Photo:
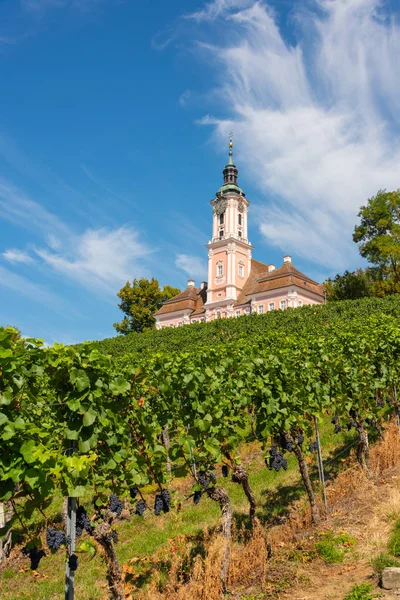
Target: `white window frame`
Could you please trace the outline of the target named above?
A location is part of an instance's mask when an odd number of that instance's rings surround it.
[[[241,263],[239,263],[238,266],[238,273],[239,277],[244,277],[244,265]]]
[[[262,304],[258,306],[258,314],[264,314],[264,305]]]
[[[223,265],[222,261],[219,261],[216,266],[217,270],[217,277],[222,277],[223,275]]]
[[[268,311],[272,311],[275,310],[275,302],[269,302],[268,307]]]
[[[172,328],[175,326],[173,325],[175,324],[171,323],[170,322],[169,327],[173,327]]]
[[[245,309],[245,313],[246,315],[250,315],[251,310],[250,307],[246,307]]]
[[[235,312],[236,317],[242,316],[241,315],[241,311],[240,310],[236,310],[236,314]]]
[[[286,310],[287,306],[287,300],[281,300],[280,303],[280,309],[282,310]]]
[[[219,311],[216,311],[216,317],[217,319],[221,319],[222,318],[222,314],[221,311],[217,310]]]

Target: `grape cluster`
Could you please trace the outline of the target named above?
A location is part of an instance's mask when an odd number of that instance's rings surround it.
[[[170,511],[170,502],[171,500],[170,493],[167,489],[163,489],[161,492],[161,494],[163,502],[163,507],[164,513],[166,513]]]
[[[110,511],[116,513],[119,517],[121,513],[123,508],[123,504],[121,500],[119,499],[117,495],[113,494],[111,494],[109,498],[109,507]]]
[[[379,407],[383,407],[384,405],[384,400],[382,398],[378,398],[377,403],[377,404]]]
[[[339,416],[333,416],[332,421],[331,419],[331,424],[336,425],[337,425],[339,420],[338,417]]]
[[[78,537],[82,535],[83,530],[85,530],[90,534],[92,534],[94,529],[92,525],[84,507],[83,506],[79,506],[76,513],[76,536]]]
[[[304,443],[304,438],[302,434],[298,434],[295,438],[296,443],[300,446],[301,445]]]
[[[198,474],[197,478],[199,483],[207,490],[210,484],[210,479],[207,475],[205,471],[200,471]]]
[[[136,504],[136,511],[135,511],[138,516],[143,516],[144,512],[147,508],[147,507],[146,503],[142,500],[139,500]]]
[[[227,465],[222,465],[222,474],[224,478],[228,477],[229,471],[229,469]]]
[[[310,453],[316,452],[318,449],[318,442],[316,441],[314,442],[309,444],[308,449]]]
[[[22,554],[25,556],[28,556],[30,560],[30,568],[31,570],[35,570],[38,568],[41,558],[46,556],[46,554],[44,550],[38,550],[36,546],[33,546],[35,547],[29,549],[25,546],[22,550]]]
[[[130,487],[130,495],[132,499],[135,499],[139,491],[137,487],[135,485],[134,487]]]
[[[286,471],[288,462],[283,456],[282,453],[277,450],[277,446],[273,445],[269,452],[270,456],[269,463],[269,470],[273,469],[277,472],[282,468]]]
[[[341,427],[339,423],[336,423],[334,429],[334,434],[338,434],[341,430]]]
[[[155,495],[154,512],[156,516],[160,515],[162,511],[166,513],[170,511],[170,494],[168,490],[164,489],[160,493]]]
[[[156,494],[155,498],[154,509],[154,514],[157,516],[159,516],[163,510],[163,500],[161,494]]]
[[[64,533],[58,530],[54,527],[47,528],[46,537],[46,542],[48,547],[52,550],[58,550],[63,543],[65,543],[66,539]]]
[[[287,439],[284,432],[281,432],[279,439],[279,446],[284,450],[286,450],[290,452],[293,450],[293,442],[288,440]]]
[[[69,555],[68,562],[69,569],[73,572],[77,570],[78,566],[78,558],[76,554],[73,553]]]
[[[193,495],[193,502],[196,506],[199,503],[202,496],[202,491],[195,491]]]

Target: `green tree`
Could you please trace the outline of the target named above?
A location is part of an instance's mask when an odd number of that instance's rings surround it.
[[[369,269],[364,270],[358,269],[353,272],[345,271],[342,275],[338,274],[332,279],[328,278],[323,284],[326,291],[328,301],[344,300],[349,299],[355,299],[372,295],[372,283]]]
[[[158,310],[163,302],[180,293],[180,289],[167,285],[161,290],[158,280],[154,278],[150,280],[143,278],[139,279],[134,279],[132,283],[127,282],[117,295],[122,300],[118,305],[125,315],[124,319],[120,322],[114,323],[115,330],[124,335],[133,332],[141,332],[155,327],[154,313]]]
[[[376,267],[376,280],[374,284],[374,294],[379,295],[400,292],[400,189],[390,192],[379,190],[376,196],[369,198],[366,206],[362,206],[358,215],[361,219],[361,223],[354,228],[353,239],[358,245],[361,256],[365,258]]]

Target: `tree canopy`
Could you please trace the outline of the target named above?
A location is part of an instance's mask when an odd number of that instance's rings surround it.
[[[372,284],[368,269],[364,270],[358,269],[353,272],[346,270],[342,275],[338,274],[332,279],[328,278],[324,283],[324,287],[326,291],[328,301],[344,300],[349,299],[356,299],[372,295]]]
[[[358,215],[361,219],[361,223],[354,228],[353,239],[358,245],[361,256],[376,266],[376,280],[374,284],[374,293],[379,296],[388,293],[395,293],[400,291],[400,189],[393,191],[379,190],[376,196],[369,198],[366,206],[362,206]]]
[[[117,306],[124,312],[125,316],[121,322],[114,323],[114,327],[119,333],[124,334],[135,332],[142,332],[155,327],[155,323],[154,314],[165,300],[169,299],[178,294],[180,290],[169,285],[164,286],[161,290],[158,280],[153,277],[151,280],[144,278],[134,279],[132,283],[128,281],[118,293],[117,296],[122,300]]]

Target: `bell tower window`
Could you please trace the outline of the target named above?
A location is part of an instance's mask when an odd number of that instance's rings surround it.
[[[222,228],[219,232],[219,238],[222,239],[224,235],[224,231]]]
[[[222,262],[218,262],[217,265],[217,277],[222,277],[223,273],[223,266]]]
[[[242,225],[242,216],[239,212],[238,217],[238,225]]]
[[[220,225],[223,225],[224,223],[224,213],[221,213],[219,217],[219,221]]]

